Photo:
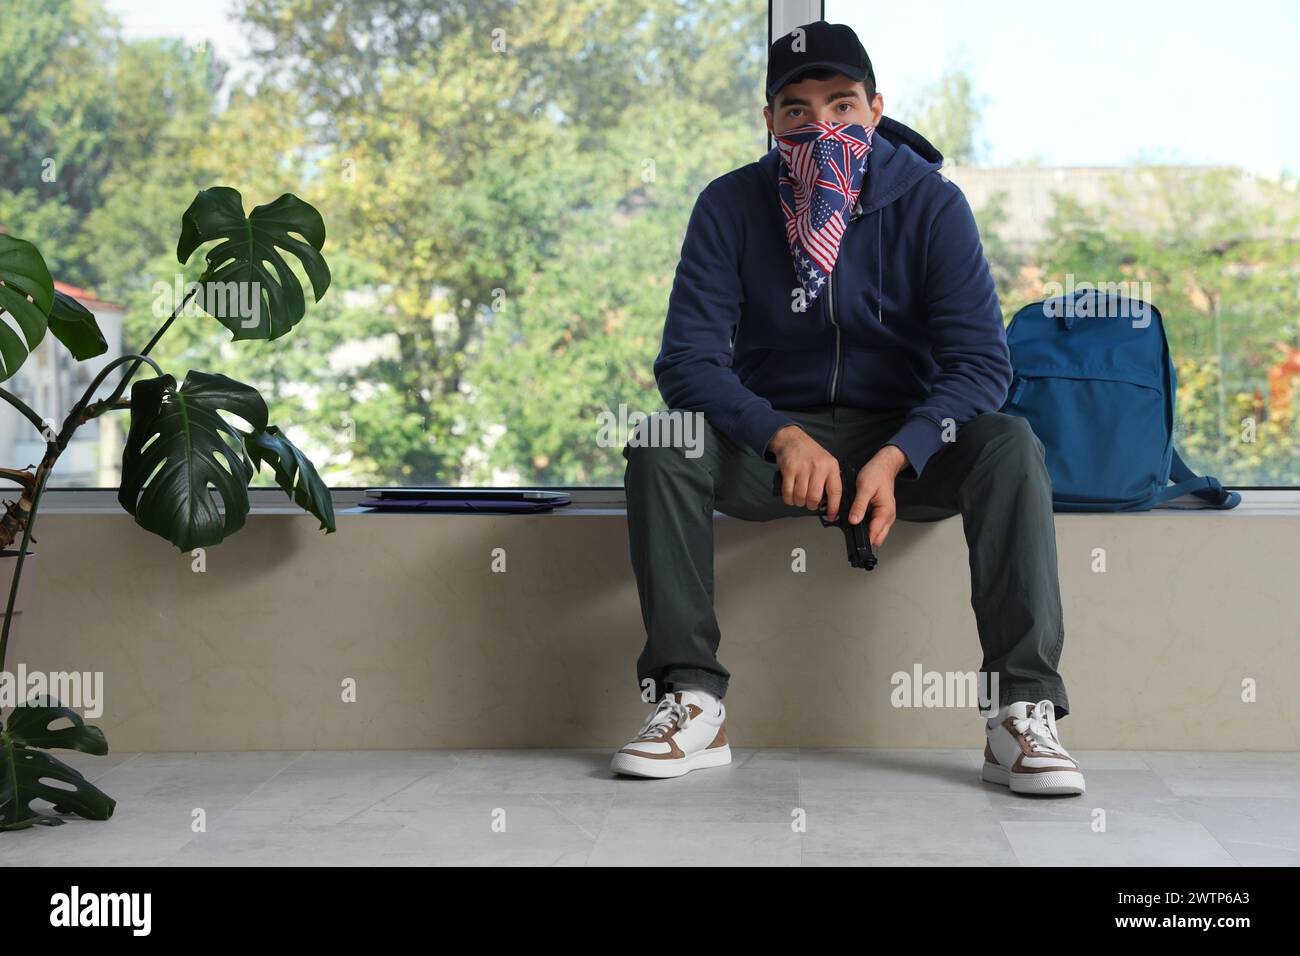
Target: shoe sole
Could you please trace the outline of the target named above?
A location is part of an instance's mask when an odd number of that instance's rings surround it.
[[[641,757],[621,752],[615,754],[611,762],[611,770],[615,773],[624,775],[659,779],[679,777],[693,770],[728,765],[731,761],[731,752],[729,746],[701,751],[694,754],[680,758],[668,760]]]
[[[1037,795],[1076,795],[1085,793],[1085,783],[1081,772],[1067,770],[1028,774],[1011,774],[1005,767],[985,761],[981,773],[981,779],[985,782],[1006,786],[1014,793]]]

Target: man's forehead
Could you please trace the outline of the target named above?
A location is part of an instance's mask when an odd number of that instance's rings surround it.
[[[838,99],[860,97],[859,82],[844,78],[821,80],[807,80],[788,85],[777,96],[777,105],[810,105],[814,99],[820,99],[824,102],[830,103]],[[819,84],[819,86],[810,86],[796,91],[796,87],[802,87],[806,84]]]

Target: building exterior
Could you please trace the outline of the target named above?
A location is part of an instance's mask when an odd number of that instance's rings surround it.
[[[1128,209],[1137,227],[1160,228],[1160,223],[1152,217],[1149,203],[1128,205],[1116,201],[1116,191],[1137,197],[1154,196],[1167,185],[1160,182],[1161,175],[1194,178],[1211,171],[1215,167],[1197,166],[1159,167],[1143,166],[1091,167],[1027,166],[1001,167],[956,166],[943,168],[943,174],[960,187],[973,209],[979,211],[1000,196],[1005,219],[997,228],[997,235],[1018,253],[1030,253],[1035,245],[1048,237],[1048,226],[1058,196],[1071,198],[1086,207],[1108,206],[1113,210]],[[1265,201],[1266,193],[1259,178],[1242,170],[1235,178],[1234,193],[1243,204],[1256,204]]]
[[[13,377],[3,384],[49,422],[50,430],[57,430],[91,381],[110,361],[121,355],[124,307],[101,299],[92,292],[55,281],[55,289],[74,298],[93,313],[108,344],[106,353],[79,363],[52,334],[47,334]],[[121,451],[124,442],[126,421],[122,412],[113,412],[81,425],[61,457],[47,487],[116,487],[120,478]],[[45,451],[45,440],[25,418],[7,404],[0,409],[0,466],[22,469],[38,464]],[[102,397],[118,379],[112,373],[96,393]]]

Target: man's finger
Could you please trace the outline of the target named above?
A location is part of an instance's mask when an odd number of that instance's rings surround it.
[[[825,476],[815,470],[811,473],[810,477],[805,506],[811,510],[817,510],[821,504],[825,489]]]
[[[827,506],[827,520],[832,522],[836,521],[843,494],[842,482],[838,468],[830,470],[826,484]]]
[[[855,499],[849,515],[850,524],[859,524],[863,519],[873,499],[878,493],[876,488],[865,482],[857,483]]]
[[[893,501],[877,503],[873,508],[872,518],[868,530],[868,539],[874,548],[879,548],[885,541],[894,522],[896,513]]]
[[[795,478],[794,493],[792,504],[799,506],[804,506],[807,495],[808,476],[807,472],[801,469]]]

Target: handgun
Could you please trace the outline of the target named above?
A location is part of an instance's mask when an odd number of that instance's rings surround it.
[[[876,553],[869,540],[869,512],[858,525],[849,524],[848,519],[856,492],[856,477],[858,469],[841,464],[840,471],[842,494],[837,519],[829,522],[825,516],[829,500],[824,496],[816,514],[823,527],[837,527],[841,529],[845,539],[849,563],[853,567],[870,571],[876,566],[878,559]],[[778,469],[774,478],[773,487],[774,495],[781,496],[783,477]]]

